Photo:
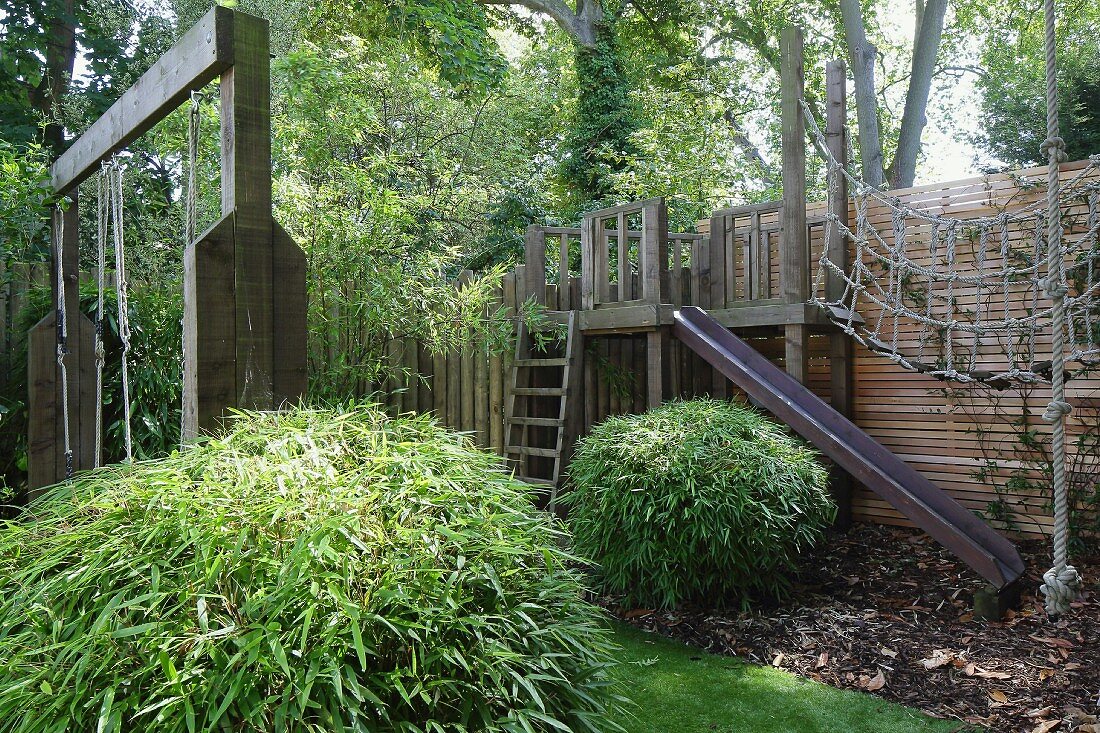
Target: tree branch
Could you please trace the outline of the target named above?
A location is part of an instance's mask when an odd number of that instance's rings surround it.
[[[522,6],[534,12],[546,15],[551,18],[580,45],[591,48],[595,45],[595,29],[587,23],[562,0],[479,0],[482,4],[489,5]]]

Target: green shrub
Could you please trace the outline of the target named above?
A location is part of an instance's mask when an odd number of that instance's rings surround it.
[[[604,591],[624,596],[626,602],[667,608],[686,602],[720,605],[738,599],[745,605],[755,595],[782,595],[790,583],[785,575],[795,567],[798,553],[819,540],[836,512],[827,490],[827,475],[813,451],[777,424],[742,404],[713,400],[671,402],[644,414],[608,418],[579,443],[569,473],[573,490],[567,499],[577,552],[599,563]]]
[[[618,711],[608,680],[611,645],[601,612],[586,601],[558,529],[532,506],[522,486],[499,470],[497,460],[424,418],[390,420],[372,406],[344,410],[241,415],[225,436],[161,460],[104,469],[52,490],[28,508],[34,519],[0,526],[0,730],[16,732],[107,731],[394,731],[411,732],[619,730],[606,720]]]

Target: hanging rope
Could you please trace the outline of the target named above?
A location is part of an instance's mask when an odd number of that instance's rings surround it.
[[[187,184],[186,189],[185,208],[184,247],[188,246],[194,241],[197,223],[197,175],[200,133],[201,133],[201,108],[206,99],[206,95],[197,91],[192,91],[188,122]]]
[[[128,283],[125,260],[123,202],[123,173],[122,168],[117,159],[111,162],[109,177],[111,182],[110,191],[116,278],[116,294],[118,310],[118,329],[121,346],[121,379],[126,459],[132,462],[133,456],[131,421],[131,405],[128,374],[128,365],[131,342],[131,331],[128,318]]]
[[[1046,597],[1046,610],[1051,616],[1068,612],[1072,600],[1076,597],[1080,576],[1074,567],[1068,564],[1068,525],[1069,513],[1066,481],[1065,422],[1073,407],[1065,399],[1064,376],[1065,356],[1064,332],[1066,317],[1065,299],[1068,292],[1065,273],[1065,259],[1062,246],[1061,206],[1059,202],[1060,164],[1066,160],[1064,140],[1060,137],[1058,105],[1054,0],[1044,0],[1046,97],[1047,111],[1046,119],[1047,137],[1041,146],[1048,159],[1047,186],[1047,224],[1046,237],[1047,253],[1045,289],[1052,302],[1052,347],[1051,400],[1042,418],[1052,423],[1052,463],[1054,508],[1053,567],[1045,573],[1041,589]]]
[[[95,421],[95,440],[93,464],[95,468],[101,467],[103,440],[103,392],[105,357],[104,330],[105,306],[106,248],[108,237],[108,222],[110,199],[109,163],[104,162],[96,181],[97,185],[97,303],[95,323],[96,412]]]
[[[198,91],[192,91],[190,97],[191,103],[188,120],[187,182],[185,198],[184,248],[191,246],[196,236],[197,218],[197,174],[201,125],[201,107],[207,96]],[[184,448],[184,423],[186,423],[186,401],[181,397],[181,415],[180,446]],[[181,345],[181,355],[185,363],[186,357],[186,344]]]
[[[64,270],[65,216],[58,205],[53,211],[55,248],[54,256],[57,300],[56,319],[57,334],[56,339],[56,358],[59,369],[62,401],[63,444],[66,480],[71,480],[74,472],[73,452],[71,447],[68,375],[66,360],[68,353],[67,297]]]

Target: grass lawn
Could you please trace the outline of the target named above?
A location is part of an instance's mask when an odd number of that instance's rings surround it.
[[[965,728],[958,722],[932,719],[916,711],[866,694],[835,689],[776,669],[749,664],[735,658],[711,655],[673,641],[621,625],[617,632],[627,693],[637,704],[634,719],[623,721],[628,733],[764,733],[863,732],[871,733],[948,732]]]

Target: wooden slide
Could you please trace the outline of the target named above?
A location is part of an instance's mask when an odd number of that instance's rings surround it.
[[[1001,590],[1015,581],[1024,573],[1024,562],[1012,543],[922,475],[875,440],[800,383],[697,307],[684,307],[675,313],[674,335],[737,385],[757,403],[814,445],[866,487],[884,499],[996,587]]]

